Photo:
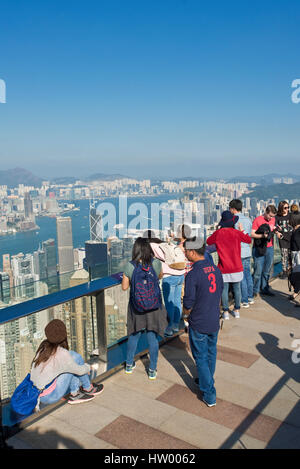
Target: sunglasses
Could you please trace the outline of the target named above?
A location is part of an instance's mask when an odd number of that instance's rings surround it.
[[[289,209],[289,206],[284,206],[286,207],[282,207],[285,209]]]

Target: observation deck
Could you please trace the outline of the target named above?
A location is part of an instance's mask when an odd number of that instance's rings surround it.
[[[229,321],[225,321],[219,335],[216,374],[217,406],[209,409],[197,396],[197,387],[193,380],[197,375],[196,368],[189,349],[187,334],[183,331],[177,336],[167,341],[161,341],[158,365],[158,378],[150,382],[146,373],[148,363],[146,342],[141,341],[137,366],[132,375],[125,375],[122,364],[125,360],[126,338],[109,343],[108,334],[103,344],[104,335],[100,327],[112,327],[113,321],[109,316],[118,310],[117,321],[121,320],[121,305],[125,292],[121,293],[118,279],[112,277],[73,287],[73,298],[77,288],[81,288],[80,295],[88,293],[84,289],[90,288],[89,295],[94,295],[94,286],[97,291],[96,304],[97,340],[100,345],[97,358],[102,364],[95,380],[104,383],[104,391],[92,401],[78,406],[71,406],[62,401],[54,406],[50,406],[16,425],[9,418],[9,403],[3,406],[3,423],[7,438],[6,443],[14,448],[23,449],[115,449],[186,449],[229,448],[252,449],[275,448],[300,448],[300,330],[299,326],[300,310],[287,300],[289,293],[286,281],[275,278],[271,284],[276,296],[259,298],[249,309],[241,309],[240,320],[231,316]],[[117,294],[105,296],[109,288],[118,289]],[[9,431],[18,427],[18,432],[9,437]],[[53,307],[49,297],[48,312]],[[67,301],[67,290],[62,294]]]

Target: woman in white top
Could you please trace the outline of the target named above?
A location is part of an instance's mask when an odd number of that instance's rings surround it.
[[[103,385],[91,384],[89,377],[91,369],[90,365],[85,363],[81,355],[74,351],[69,351],[66,328],[64,323],[58,319],[54,319],[46,326],[45,331],[46,338],[40,345],[33,361],[30,376],[32,383],[39,389],[45,389],[40,395],[40,403],[45,405],[54,403],[63,398],[66,394],[70,393],[68,400],[68,404],[74,404],[86,402],[91,400],[103,390]]]

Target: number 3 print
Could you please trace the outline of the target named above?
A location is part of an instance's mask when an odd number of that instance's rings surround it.
[[[209,289],[210,294],[211,293],[214,293],[216,290],[216,282],[215,275],[212,273],[208,275],[208,280],[210,281],[211,285]]]

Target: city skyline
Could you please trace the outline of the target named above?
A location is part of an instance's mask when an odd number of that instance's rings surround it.
[[[0,78],[6,83],[6,103],[0,105],[0,156],[3,169],[23,165],[44,177],[68,176],[71,168],[74,175],[88,176],[96,169],[104,173],[118,173],[141,177],[185,177],[196,173],[200,177],[225,177],[268,173],[271,169],[286,173],[286,168],[295,168],[299,158],[300,106],[292,98],[298,92],[293,86],[299,78],[299,68],[296,60],[299,31],[300,4],[294,0],[287,2],[258,1],[201,3],[197,0],[135,1],[91,1],[83,7],[80,1],[68,2],[27,2],[26,6],[14,1],[4,3],[1,13],[2,25],[0,36],[1,69]]]

